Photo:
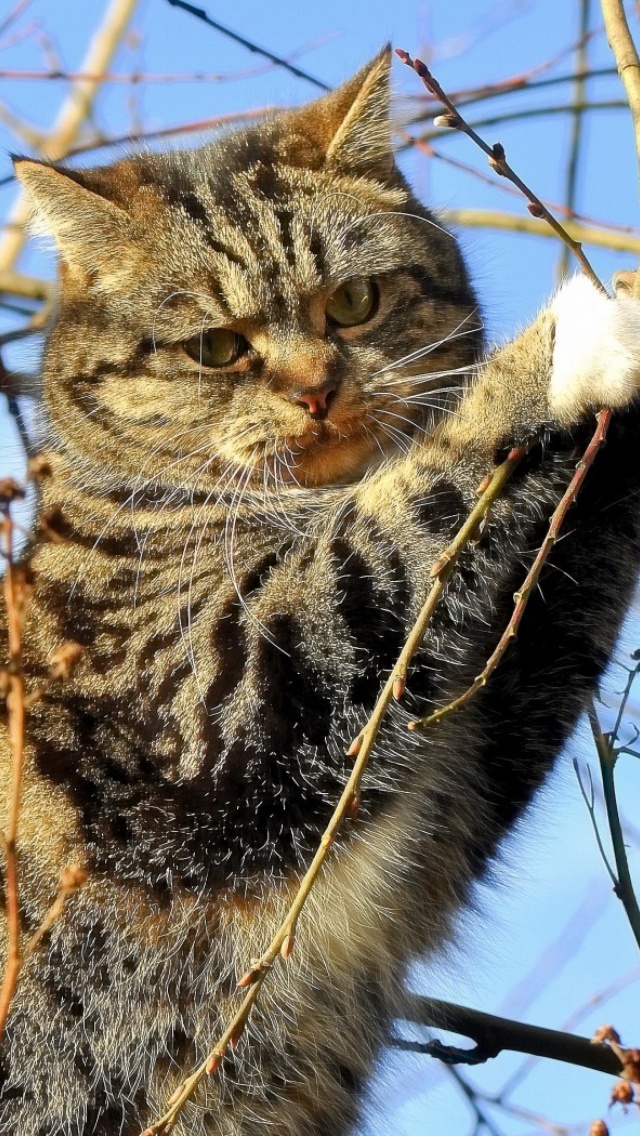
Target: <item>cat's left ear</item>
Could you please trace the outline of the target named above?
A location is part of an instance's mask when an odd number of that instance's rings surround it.
[[[32,224],[35,231],[52,237],[64,261],[72,268],[79,268],[88,273],[107,273],[113,270],[131,243],[130,220],[127,211],[108,197],[110,171],[98,169],[85,171],[69,169],[40,161],[16,157],[13,162],[16,175],[28,192],[32,207]]]

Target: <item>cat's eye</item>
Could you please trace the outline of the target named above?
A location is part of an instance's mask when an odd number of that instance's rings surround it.
[[[325,309],[327,317],[331,323],[340,327],[351,327],[364,323],[374,315],[378,305],[379,293],[376,283],[372,279],[365,277],[354,277],[338,287],[327,300]]]
[[[204,367],[219,368],[232,365],[243,355],[247,353],[249,345],[244,337],[229,329],[221,328],[207,330],[183,342],[182,347],[189,356]]]

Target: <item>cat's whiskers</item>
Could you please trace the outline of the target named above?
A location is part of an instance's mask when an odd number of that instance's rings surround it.
[[[414,373],[407,373],[398,377],[385,379],[382,383],[377,383],[374,389],[383,391],[397,386],[410,385],[420,385],[425,388],[431,383],[436,382],[448,377],[455,377],[470,373],[469,367],[464,366],[454,368],[450,368],[434,371],[421,371]]]
[[[208,526],[206,522],[201,526],[193,552],[186,596],[187,624],[185,629],[182,617],[182,596],[183,574],[186,564],[186,558],[193,534],[199,522],[201,514],[205,511],[221,485],[221,489],[216,500],[216,505],[221,501],[233,479],[237,474],[237,468],[231,461],[224,466],[217,481],[194,513],[190,529],[184,541],[178,573],[177,590],[177,604],[179,628],[187,659],[191,666],[200,699],[204,703],[204,696],[199,681],[193,641],[192,606],[193,590],[197,560],[201,544]]]
[[[413,351],[391,363],[387,364],[372,374],[372,379],[382,374],[395,370],[399,367],[415,361],[433,352],[446,344],[474,333],[483,329],[484,325],[481,319],[478,326],[461,330],[470,318],[478,314],[477,309],[473,310],[465,315],[455,327],[442,338]]]
[[[393,443],[395,449],[400,449],[405,455],[409,453],[411,446],[411,440],[401,431],[387,423],[383,423],[373,414],[369,413],[369,417],[374,423],[378,430],[387,436]]]
[[[143,480],[144,472],[157,456],[164,442],[160,442],[147,457],[140,470],[134,486],[131,491],[111,515],[98,534],[93,544],[88,550],[82,561],[70,590],[69,598],[71,601],[82,576],[84,567],[91,558],[92,553],[96,551],[108,531],[116,522],[119,516],[130,507],[132,515],[135,518],[136,497],[147,489],[157,484],[157,478]],[[192,431],[194,427],[190,426],[176,436],[178,438]],[[134,520],[133,525],[136,535],[136,539],[139,543],[138,528]]]
[[[389,416],[405,423],[410,427],[410,431],[404,431],[408,441],[417,433],[424,433],[427,428],[427,425],[411,419],[404,415],[400,414],[388,407],[378,407],[375,412],[377,418],[381,415]]]
[[[258,629],[261,635],[273,646],[283,654],[289,655],[277,641],[268,629],[249,607],[241,591],[236,574],[234,559],[234,547],[239,510],[242,500],[254,471],[248,470],[244,479],[237,487],[232,500],[230,504],[224,531],[224,550],[225,562],[234,590],[247,617]]]

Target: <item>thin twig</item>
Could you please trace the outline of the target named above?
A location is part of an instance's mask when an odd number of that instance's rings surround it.
[[[623,99],[612,99],[593,101],[573,104],[544,105],[537,107],[530,107],[488,115],[469,123],[470,129],[477,130],[522,121],[560,115],[572,114],[575,109],[584,112],[622,110],[628,110],[628,104]],[[428,141],[441,136],[441,129],[429,129],[419,136]],[[447,126],[452,130],[457,128],[449,122],[436,123],[437,127]]]
[[[561,75],[537,80],[529,77],[533,74],[539,73],[537,68],[527,75],[519,75],[478,87],[462,88],[452,92],[451,97],[458,109],[484,101],[520,93],[526,93],[531,90],[543,89],[572,82],[578,77],[578,73],[574,71]],[[424,111],[410,120],[412,125],[433,116],[433,108],[438,105],[436,100],[429,99],[425,96],[412,96],[419,99]],[[600,68],[587,68],[581,73],[583,78],[598,78],[615,76],[616,68],[608,67]],[[593,37],[592,33],[585,37],[581,37],[571,51],[578,52],[586,40],[590,41]]]
[[[567,231],[546,207],[542,201],[507,163],[504,147],[498,142],[491,146],[466,122],[425,64],[419,59],[414,59],[404,50],[396,48],[396,53],[403,62],[415,70],[425,86],[447,108],[447,114],[436,120],[437,124],[458,130],[468,135],[475,144],[487,155],[490,165],[498,175],[506,178],[518,187],[529,203],[529,210],[535,218],[544,219],[562,241],[567,245],[580,264],[583,272],[599,290],[606,294],[606,290],[595,273],[579,242],[573,239]]]
[[[94,80],[80,80],[73,85],[57,117],[54,127],[42,145],[43,156],[53,160],[66,156],[90,110],[101,85]],[[82,72],[99,75],[108,70],[112,58],[118,48],[135,9],[138,0],[110,0],[101,23],[93,38],[81,68]],[[20,193],[8,218],[8,223],[0,239],[0,274],[12,267],[20,253],[24,242],[26,225],[29,215],[28,195]]]
[[[530,597],[536,586],[543,567],[559,535],[569,510],[581,489],[586,476],[606,438],[606,434],[611,418],[611,411],[605,410],[598,413],[596,429],[581,459],[577,464],[574,474],[552,516],[547,533],[521,588],[514,596],[515,604],[511,617],[497,645],[481,672],[464,692],[444,706],[424,717],[409,723],[408,728],[412,730],[423,729],[468,704],[481,688],[485,686],[500,662],[511,642],[516,636]]]
[[[587,79],[589,68],[589,27],[591,12],[591,0],[580,0],[580,21],[579,38],[575,60],[575,77],[573,85],[572,114],[572,124],[570,144],[566,173],[565,199],[569,218],[574,219],[577,194],[577,178],[580,161],[583,136],[584,114],[587,91]],[[569,273],[569,249],[564,245],[558,262],[558,275],[561,280]]]
[[[29,590],[29,580],[24,570],[16,565],[14,557],[14,527],[10,504],[23,493],[15,483],[8,481],[0,485],[0,495],[2,499],[2,554],[6,561],[4,577],[4,600],[7,613],[8,641],[8,666],[5,680],[9,738],[12,762],[8,817],[3,839],[5,866],[5,897],[7,917],[8,951],[0,994],[0,1038],[4,1030],[10,1002],[14,992],[22,962],[20,946],[21,942],[17,840],[22,792],[23,771],[25,744],[25,682],[22,667],[22,635],[25,611]]]
[[[640,948],[640,911],[633,887],[617,804],[614,777],[615,764],[618,756],[609,739],[602,731],[595,707],[592,701],[588,711],[589,720],[600,763],[603,785],[604,798],[616,868],[616,878],[614,884],[614,892],[622,903],[637,943]]]
[[[601,834],[596,813],[593,781],[590,766],[585,766],[589,784],[588,791],[585,786],[579,762],[574,758],[573,765],[580,791],[589,815],[598,851],[615,890],[617,886],[617,878],[608,858]]]
[[[331,87],[307,72],[295,66],[285,59],[261,47],[211,18],[202,8],[198,8],[184,0],[166,0],[173,7],[180,8],[231,40],[238,43],[253,54],[260,55],[291,74],[310,83],[319,89],[327,92]]]
[[[310,865],[302,879],[285,917],[265,952],[238,981],[238,988],[249,988],[240,1006],[222,1035],[205,1059],[183,1082],[172,1098],[165,1114],[145,1130],[142,1136],[154,1136],[171,1131],[185,1105],[205,1076],[217,1071],[229,1046],[234,1046],[245,1027],[264,981],[279,955],[287,959],[293,948],[297,922],[305,903],[331,848],[347,817],[354,815],[358,805],[361,781],[382,722],[392,700],[401,696],[411,660],[421,643],[439,599],[463,549],[475,533],[526,452],[525,446],[511,451],[503,463],[494,470],[488,485],[454,539],[430,571],[434,582],[398,659],[384,686],[367,723],[349,747],[348,756],[355,756],[354,766]]]
[[[401,129],[400,136],[405,143],[399,149],[406,149],[408,145],[420,150],[429,157],[440,161],[510,196],[520,198],[520,191],[508,183],[496,182],[494,178],[448,154],[436,149],[422,138],[416,138],[407,131]],[[603,235],[610,230],[615,233],[628,234],[633,238],[639,231],[637,227],[600,219],[587,214],[569,210],[565,204],[544,199],[548,209],[571,217],[581,224],[594,227],[597,233]],[[531,231],[548,237],[555,236],[551,231],[541,230],[532,222]],[[576,237],[578,233],[570,231],[570,235]],[[588,240],[587,236],[581,236],[581,240]]]

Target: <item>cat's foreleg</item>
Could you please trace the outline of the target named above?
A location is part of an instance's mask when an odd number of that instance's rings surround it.
[[[586,420],[590,414],[607,407],[618,410],[629,405],[640,389],[640,302],[625,295],[610,300],[584,277],[576,276],[562,286],[536,321],[519,336],[482,362],[455,419],[444,424],[443,437],[459,445],[477,444],[494,450],[532,438],[543,428],[567,429]]]

